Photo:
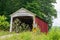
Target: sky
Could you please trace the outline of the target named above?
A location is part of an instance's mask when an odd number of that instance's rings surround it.
[[[56,11],[57,9],[57,19],[56,17],[53,21],[53,26],[60,26],[60,0],[56,0],[57,3],[53,5],[55,5],[55,7]]]

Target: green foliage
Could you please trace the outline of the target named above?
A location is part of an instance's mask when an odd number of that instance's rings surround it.
[[[48,35],[49,35],[49,38],[53,40],[60,40],[60,28],[55,27],[57,28],[52,28]]]
[[[0,31],[0,36],[2,36],[11,34],[15,34],[17,33],[6,31]]]
[[[57,14],[55,8],[54,10],[54,5],[52,5],[52,3],[56,3],[56,0],[3,0],[5,1],[1,0],[0,2],[1,6],[0,4],[1,9],[0,7],[1,12],[0,10],[0,15],[6,15],[8,17],[7,15],[9,15],[16,11],[22,7],[23,7],[31,11],[41,18],[42,19],[46,21],[47,23],[48,21],[49,27],[50,29],[52,25],[52,16],[57,17]]]
[[[60,40],[60,28],[53,28],[48,32],[48,34],[40,33],[39,35],[38,33],[36,34],[36,33],[30,32],[28,31],[28,32],[22,32],[22,33],[20,33],[19,35],[15,35],[9,38],[6,38],[1,40]],[[37,34],[38,34],[38,35]]]
[[[20,19],[15,19],[13,23],[13,31],[18,32],[20,30],[21,31],[20,23],[22,23],[18,20]]]
[[[18,32],[27,31],[29,29],[29,25],[26,24],[21,22],[18,18],[16,18],[13,23],[13,31]]]
[[[9,30],[9,24],[6,20],[7,18],[3,15],[4,16],[0,16],[0,30],[5,30],[3,31],[8,30]]]

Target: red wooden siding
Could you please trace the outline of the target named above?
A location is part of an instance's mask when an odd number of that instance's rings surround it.
[[[48,30],[48,24],[41,19],[37,17],[36,16],[35,20],[41,32],[46,32],[47,34]]]

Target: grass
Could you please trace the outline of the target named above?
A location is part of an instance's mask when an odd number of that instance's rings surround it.
[[[58,28],[52,28],[48,33],[48,34],[43,33],[39,32],[28,32],[30,31],[19,33],[19,35],[13,35],[13,36],[9,38],[1,39],[2,40],[60,40],[60,29]],[[39,33],[40,33],[40,34],[39,35]]]
[[[10,34],[14,34],[14,32],[10,33],[9,31],[0,31],[0,36],[2,36]]]

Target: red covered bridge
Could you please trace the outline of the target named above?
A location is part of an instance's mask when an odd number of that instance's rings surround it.
[[[48,23],[41,19],[42,18],[37,17],[36,16],[35,21],[37,24],[41,32],[46,32],[47,34],[48,30]]]
[[[29,11],[24,8],[22,8],[12,14],[9,16],[11,16],[10,27],[10,32],[14,31],[13,30],[13,23],[16,18],[17,18],[23,23],[29,24],[29,26],[31,29],[31,31],[34,26],[35,28],[35,24],[37,24],[39,29],[40,29],[41,32],[46,32],[47,34],[48,30],[48,23],[46,22],[42,19],[36,16],[37,15]],[[32,26],[32,24],[33,24],[33,25]]]

